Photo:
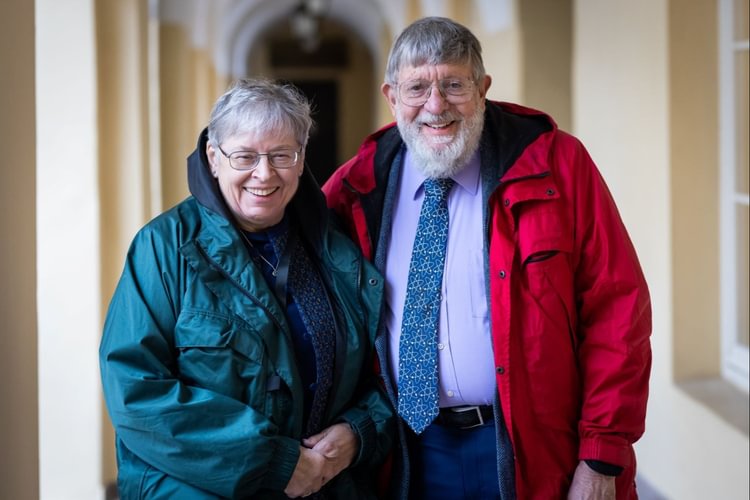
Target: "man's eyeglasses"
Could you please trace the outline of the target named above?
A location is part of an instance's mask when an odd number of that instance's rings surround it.
[[[282,149],[266,153],[261,153],[253,151],[235,151],[228,154],[219,146],[218,148],[224,156],[228,158],[230,167],[239,171],[247,171],[254,170],[258,165],[262,156],[266,156],[270,166],[275,169],[288,169],[294,167],[299,160],[301,150],[298,151],[290,149]]]
[[[398,93],[401,102],[408,106],[416,107],[421,106],[426,103],[430,96],[435,82],[442,98],[453,104],[460,104],[468,102],[472,99],[475,88],[474,82],[468,78],[456,77],[440,79],[436,82],[420,79],[408,80],[397,85]]]

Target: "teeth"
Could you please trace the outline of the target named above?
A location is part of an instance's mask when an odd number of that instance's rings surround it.
[[[443,124],[426,124],[431,128],[436,129],[440,129],[448,127],[450,124],[451,123],[447,123]]]
[[[245,188],[245,190],[254,195],[263,197],[268,196],[276,191],[279,188]]]

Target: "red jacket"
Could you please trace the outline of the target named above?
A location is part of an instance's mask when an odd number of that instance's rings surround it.
[[[540,112],[512,104],[488,101],[483,139],[482,166],[497,169],[497,179],[490,188],[485,219],[488,225],[490,314],[499,397],[515,455],[515,480],[518,499],[564,499],[577,463],[582,459],[598,460],[625,468],[617,479],[617,499],[635,499],[635,460],[632,444],[643,434],[651,359],[651,311],[648,290],[635,251],[609,191],[588,153],[577,139],[557,129],[552,119]],[[393,123],[367,138],[356,156],[339,168],[324,187],[329,206],[339,214],[368,259],[374,259],[381,225],[384,192],[393,160],[402,144]]]

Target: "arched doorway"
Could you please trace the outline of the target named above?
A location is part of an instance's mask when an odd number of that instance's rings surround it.
[[[345,26],[330,18],[321,18],[317,42],[314,46],[308,46],[294,33],[288,20],[284,19],[266,29],[249,52],[247,65],[251,75],[266,76],[294,84],[311,100],[316,126],[311,135],[307,150],[307,164],[312,170],[320,184],[324,183],[338,165],[353,155],[362,139],[372,131],[375,111],[372,96],[376,90],[374,82],[378,80],[373,69],[373,59],[368,49],[358,36]]]

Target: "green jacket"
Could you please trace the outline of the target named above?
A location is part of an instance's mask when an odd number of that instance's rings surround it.
[[[134,238],[118,285],[109,307],[100,348],[101,372],[106,403],[117,435],[118,483],[121,499],[287,498],[283,493],[297,462],[303,430],[303,394],[286,316],[247,252],[205,164],[205,131],[189,161],[189,182],[193,196],[148,223]],[[337,325],[334,377],[326,415],[327,424],[348,421],[359,438],[360,452],[354,463],[323,489],[326,499],[373,498],[374,471],[390,449],[393,413],[372,372],[374,339],[382,303],[383,279],[347,238],[330,227],[323,197],[307,169],[288,209],[296,219],[326,285]]]

